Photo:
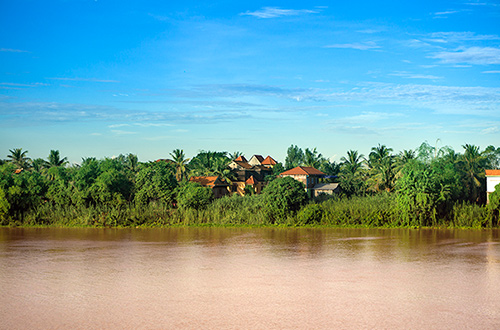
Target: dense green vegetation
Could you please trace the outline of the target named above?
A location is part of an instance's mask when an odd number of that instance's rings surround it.
[[[392,149],[384,145],[374,146],[367,157],[354,150],[349,150],[339,163],[332,162],[321,155],[316,149],[303,149],[293,145],[288,148],[285,166],[279,163],[267,178],[268,184],[261,195],[252,194],[242,197],[236,195],[215,199],[212,190],[188,181],[189,176],[216,175],[231,183],[235,175],[228,167],[228,162],[242,154],[238,152],[229,155],[225,152],[202,151],[191,159],[187,159],[183,151],[177,148],[170,155],[172,159],[146,163],[140,163],[134,154],[104,159],[86,158],[78,165],[69,166],[65,157],[61,158],[58,150],[51,150],[47,159],[30,159],[26,150],[12,149],[5,160],[0,161],[0,225],[120,226],[157,226],[194,224],[229,225],[299,225],[407,227],[440,226],[484,228],[500,226],[500,185],[490,197],[490,203],[485,206],[486,196],[485,169],[498,168],[500,164],[500,149],[490,146],[482,151],[477,146],[465,144],[461,154],[448,147],[437,148],[424,143],[416,150],[405,150],[395,156]],[[298,165],[316,167],[330,176],[326,181],[339,182],[343,193],[337,196],[320,196],[314,199],[309,198],[302,184],[290,178],[277,178],[278,173]]]

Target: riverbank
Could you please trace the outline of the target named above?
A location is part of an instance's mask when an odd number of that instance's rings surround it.
[[[236,196],[217,199],[204,209],[174,208],[166,204],[154,203],[142,206],[131,203],[93,206],[60,206],[47,203],[41,205],[29,212],[24,213],[21,218],[4,221],[2,226],[21,227],[58,227],[137,228],[187,226],[214,226],[231,227],[235,226],[256,227],[327,227],[350,228],[494,228],[499,226],[486,206],[466,203],[457,203],[449,210],[431,213],[415,214],[409,219],[398,207],[398,203],[392,194],[379,194],[371,196],[346,198],[335,198],[308,203],[295,212],[290,212],[278,218],[267,208],[262,198],[258,195],[242,197]],[[440,218],[439,213],[445,215]]]

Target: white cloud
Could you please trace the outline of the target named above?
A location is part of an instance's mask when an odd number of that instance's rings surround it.
[[[256,17],[265,19],[269,18],[273,18],[285,16],[296,16],[306,14],[312,14],[319,13],[319,10],[312,10],[302,9],[298,10],[294,9],[282,9],[278,7],[263,7],[263,9],[252,12],[248,11],[239,15],[255,16]]]
[[[467,31],[468,32],[455,32],[437,32],[429,34],[424,40],[431,42],[444,43],[458,43],[466,41],[483,41],[500,40],[500,37],[497,35],[482,35]]]
[[[500,70],[494,70],[490,71],[484,71],[481,73],[492,74],[500,74]]]
[[[500,49],[491,47],[471,47],[466,49],[462,48],[455,51],[445,51],[434,54],[432,58],[440,59],[442,63],[459,64],[457,63],[477,64],[481,65],[496,64],[500,64]]]
[[[491,127],[483,129],[481,132],[481,134],[491,134],[499,132],[500,130],[498,126],[494,126],[496,127]]]
[[[112,83],[117,83],[120,81],[106,79],[88,78],[84,78],[76,77],[72,78],[62,77],[50,77],[52,78],[47,78],[53,80],[74,81],[95,82]]]
[[[342,48],[349,49],[366,50],[379,49],[380,47],[375,42],[367,41],[369,42],[359,43],[354,43],[338,44],[328,45],[324,47],[326,48]]]
[[[6,52],[23,53],[27,53],[28,51],[16,49],[0,48],[0,52]]]
[[[417,74],[405,72],[396,72],[388,75],[395,76],[396,76],[409,79],[429,79],[431,80],[442,79],[443,77],[431,75]]]

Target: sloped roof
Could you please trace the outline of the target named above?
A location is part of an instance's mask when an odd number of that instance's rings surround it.
[[[262,162],[264,159],[262,155],[253,155],[251,158],[251,159],[255,157],[255,159],[256,157],[258,161],[262,163]]]
[[[299,166],[284,172],[280,174],[281,176],[286,175],[324,175],[326,174],[316,168],[310,167]]]
[[[240,156],[233,161],[237,162],[247,162],[247,160],[243,155],[241,156]]]
[[[236,160],[232,162],[236,163],[239,166],[246,169],[250,169],[253,167],[245,161],[238,161]]]
[[[340,183],[317,183],[313,188],[313,189],[318,190],[335,190],[338,188],[339,184]]]
[[[218,176],[199,176],[195,177],[192,177],[188,180],[192,182],[196,182],[204,186],[213,187],[217,185],[229,185],[224,180],[220,180]]]
[[[248,185],[254,185],[256,183],[254,178],[253,175],[251,176],[244,182]]]
[[[493,170],[485,170],[486,174],[486,176],[500,176],[500,169],[497,169]]]
[[[267,156],[262,162],[261,160],[261,164],[264,165],[276,165],[277,163],[271,156]]]

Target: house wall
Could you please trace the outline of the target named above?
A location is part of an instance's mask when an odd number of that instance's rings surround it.
[[[487,204],[489,201],[489,195],[493,192],[494,192],[496,185],[500,184],[500,176],[488,176],[487,178],[486,176],[487,186]]]

